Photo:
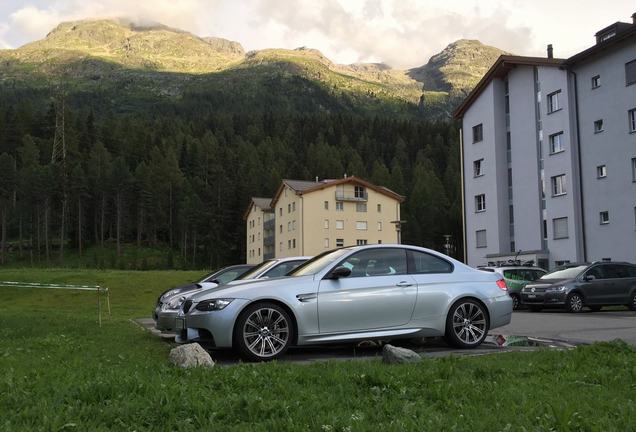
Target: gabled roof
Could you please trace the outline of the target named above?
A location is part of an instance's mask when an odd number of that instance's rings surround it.
[[[334,180],[333,179],[318,181],[319,182],[312,181],[294,180],[284,179],[278,189],[274,197],[271,202],[271,206],[274,207],[283,191],[285,186],[287,186],[294,190],[297,195],[302,195],[334,186],[342,184],[353,183],[358,184],[372,190],[395,199],[401,203],[405,201],[405,197],[383,186],[377,186],[367,181],[354,176]]]
[[[507,55],[501,55],[493,65],[464,100],[453,113],[453,116],[456,120],[462,118],[466,111],[494,78],[502,78],[512,69],[519,65],[536,66],[550,66],[559,67],[564,63],[565,59],[537,57],[531,57]]]
[[[272,199],[270,198],[252,197],[248,206],[244,214],[243,219],[246,220],[251,210],[255,206],[261,209],[266,212],[271,211],[271,205]]]

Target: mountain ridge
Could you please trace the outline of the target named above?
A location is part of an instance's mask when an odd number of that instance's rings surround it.
[[[0,82],[20,82],[33,78],[28,85],[37,85],[37,80],[48,79],[69,80],[87,90],[104,83],[128,82],[130,86],[161,95],[178,96],[189,90],[192,84],[214,87],[214,81],[220,86],[224,79],[244,75],[262,82],[275,76],[281,79],[298,77],[320,85],[328,92],[352,96],[358,100],[387,101],[417,105],[440,103],[443,98],[456,97],[469,91],[503,51],[474,40],[461,39],[452,43],[422,66],[406,70],[394,69],[384,63],[357,63],[346,65],[335,63],[317,49],[304,47],[289,49],[272,48],[246,52],[240,43],[219,37],[202,37],[158,23],[138,23],[125,19],[103,19],[63,22],[50,31],[44,39],[31,42],[13,50],[0,50]]]

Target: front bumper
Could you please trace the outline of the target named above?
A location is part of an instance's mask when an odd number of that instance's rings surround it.
[[[234,299],[228,306],[221,310],[217,311],[202,312],[195,309],[197,303],[194,303],[187,314],[179,313],[176,318],[178,320],[184,320],[184,328],[178,332],[175,341],[179,343],[201,342],[213,345],[220,348],[231,348],[235,321],[242,310],[249,302],[249,300],[241,299]]]
[[[178,310],[163,311],[159,308],[156,308],[153,314],[153,318],[155,319],[155,328],[160,331],[165,332],[171,332],[175,331],[175,320],[178,314]]]
[[[567,293],[562,291],[552,291],[536,292],[534,293],[530,292],[522,291],[521,296],[521,300],[522,304],[527,305],[557,306],[561,306],[565,305],[566,301]]]

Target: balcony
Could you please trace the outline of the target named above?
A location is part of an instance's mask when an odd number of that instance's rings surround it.
[[[351,193],[335,191],[335,197],[336,201],[343,201],[360,202],[364,202],[368,201],[368,195],[366,191],[359,193]]]

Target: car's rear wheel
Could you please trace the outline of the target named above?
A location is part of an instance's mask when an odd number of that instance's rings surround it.
[[[566,305],[568,311],[574,313],[580,313],[583,309],[584,304],[583,299],[581,295],[577,293],[574,293],[569,296],[567,300]]]
[[[602,306],[591,306],[589,307],[592,312],[597,312],[601,310],[602,308]]]
[[[243,311],[237,320],[234,333],[235,346],[244,358],[253,361],[266,361],[280,357],[288,349],[294,338],[294,325],[288,313],[279,305],[272,303],[258,303],[249,306]]]
[[[630,310],[635,311],[636,311],[636,292],[634,292],[631,297],[631,301],[630,302],[627,306]]]
[[[518,310],[520,307],[520,300],[518,295],[516,294],[511,294],[510,297],[512,298],[513,306],[513,310]]]
[[[474,348],[480,345],[487,335],[489,327],[489,320],[487,312],[484,306],[475,300],[469,299],[463,299],[456,302],[451,308],[447,317],[445,339],[452,345],[461,348]]]

